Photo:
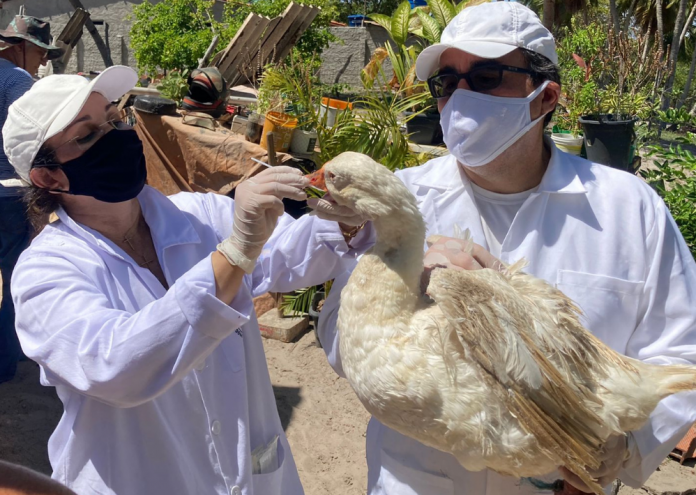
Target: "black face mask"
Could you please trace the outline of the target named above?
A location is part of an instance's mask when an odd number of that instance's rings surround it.
[[[134,129],[114,129],[103,136],[81,156],[60,165],[69,181],[70,190],[66,191],[60,191],[75,195],[91,196],[100,201],[112,203],[124,202],[134,198],[143,190],[147,176],[147,172],[143,150],[143,145]]]

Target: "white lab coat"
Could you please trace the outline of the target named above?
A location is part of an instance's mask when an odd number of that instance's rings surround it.
[[[301,495],[303,491],[278,415],[251,297],[270,290],[285,291],[322,282],[345,269],[340,267],[347,247],[336,224],[307,218],[296,221],[284,215],[252,274],[247,276],[235,300],[228,306],[215,297],[215,283],[210,257],[217,244],[231,233],[234,201],[221,195],[181,193],[168,198],[148,186],[138,197],[170,289],[166,290],[148,270],[140,267],[123,251],[99,233],[73,221],[63,210],[57,211],[60,221],[46,227],[19,259],[11,284],[16,311],[16,327],[25,354],[41,365],[41,383],[55,387],[65,411],[47,446],[54,477],[81,495],[104,494],[131,495]],[[273,472],[252,475],[250,452],[280,436],[279,468]]]
[[[537,191],[530,196],[518,212],[502,245],[502,261],[510,263],[525,257],[529,262],[528,272],[553,284],[577,302],[585,312],[587,328],[618,352],[652,363],[696,363],[696,264],[662,200],[640,178],[561,152],[548,142],[552,152],[549,166]],[[427,447],[384,426],[372,418],[367,431],[368,491],[369,495],[499,495],[540,493],[530,482],[501,476],[491,471],[469,472],[463,469],[452,456]],[[454,235],[455,224],[471,231],[474,241],[486,247],[486,241],[470,184],[452,155],[430,161],[422,166],[397,172],[399,176],[416,197],[430,234]],[[621,472],[620,479],[637,487],[649,476],[696,420],[696,393],[685,393],[663,400],[652,415],[649,425],[634,434],[641,461]],[[342,375],[336,322],[341,288],[346,284],[349,273],[345,273],[334,283],[332,291],[322,310],[318,333],[334,369]],[[544,479],[551,481],[560,478],[555,472]]]

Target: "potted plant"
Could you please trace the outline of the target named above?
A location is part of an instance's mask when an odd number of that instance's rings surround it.
[[[638,32],[609,32],[597,22],[590,22],[582,26],[577,16],[563,33],[558,44],[559,61],[564,77],[563,93],[559,102],[560,108],[555,123],[576,136],[583,134],[587,158],[592,161],[633,172],[636,136],[634,127],[637,121],[648,116],[653,108],[650,102],[657,95],[657,82],[667,66],[659,49],[647,45],[647,37]]]

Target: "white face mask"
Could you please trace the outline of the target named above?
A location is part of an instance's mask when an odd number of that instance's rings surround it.
[[[487,164],[496,158],[524,135],[542,119],[544,114],[532,122],[530,114],[530,104],[546,87],[551,81],[547,81],[525,98],[510,98],[487,95],[463,89],[457,89],[450,97],[441,113],[441,123],[445,143],[451,154],[457,158],[460,163],[469,167],[479,167]]]

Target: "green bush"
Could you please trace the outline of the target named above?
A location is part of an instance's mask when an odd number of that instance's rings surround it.
[[[685,137],[678,138],[679,144],[668,148],[658,145],[649,146],[649,155],[655,158],[655,169],[643,169],[640,174],[658,193],[664,200],[686,241],[693,256],[696,257],[696,156],[690,151],[681,145],[696,146],[696,134],[688,133]]]
[[[154,74],[159,68],[165,71],[191,69],[198,66],[198,59],[202,57],[213,38],[213,31],[218,33],[223,31],[222,24],[213,19],[212,10],[215,0],[165,0],[156,4],[146,1],[139,5],[134,6],[132,15],[133,23],[130,33],[131,44],[139,69]]]

